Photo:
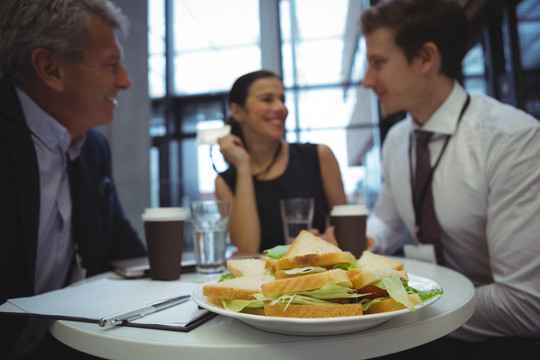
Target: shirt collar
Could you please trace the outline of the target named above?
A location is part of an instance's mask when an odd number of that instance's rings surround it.
[[[450,94],[443,103],[428,120],[422,127],[419,126],[411,120],[415,130],[419,130],[419,129],[439,134],[452,135],[455,131],[457,127],[458,118],[461,110],[466,100],[467,94],[461,85],[455,80],[453,88]]]
[[[20,100],[28,127],[33,135],[48,148],[53,151],[57,146],[63,154],[68,153],[71,160],[75,159],[80,153],[83,145],[86,139],[86,134],[81,135],[72,141],[69,133],[66,128],[45,111],[38,105],[20,88],[16,87],[17,94]]]
[[[68,150],[68,155],[71,161],[75,160],[80,154],[82,150],[82,148],[86,140],[86,133],[83,133],[83,134],[74,139],[73,140],[70,144]]]

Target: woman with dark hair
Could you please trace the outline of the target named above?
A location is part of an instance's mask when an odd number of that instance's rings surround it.
[[[229,230],[232,242],[242,253],[256,253],[285,242],[279,204],[280,199],[299,197],[315,198],[315,207],[313,223],[314,230],[323,233],[326,228],[326,218],[333,205],[347,204],[338,163],[332,151],[325,145],[306,143],[288,143],[284,140],[285,122],[288,112],[285,103],[284,89],[281,79],[275,74],[269,71],[261,70],[244,75],[236,80],[229,94],[231,134],[219,139],[220,150],[231,167],[216,177],[216,198],[231,201],[231,214],[229,222]]]

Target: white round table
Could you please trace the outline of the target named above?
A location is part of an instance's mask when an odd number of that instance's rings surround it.
[[[444,336],[461,326],[472,316],[475,307],[474,296],[474,286],[466,277],[450,269],[419,261],[400,258],[408,272],[432,279],[443,288],[444,293],[438,301],[420,311],[396,317],[374,328],[359,332],[342,335],[320,336],[299,336],[276,334],[253,328],[238,320],[219,315],[188,333],[171,331],[122,327],[101,328],[96,324],[61,320],[54,322],[50,330],[58,340],[76,349],[99,357],[111,359],[150,359],[154,360],[180,358],[207,359],[211,358],[228,359],[336,359],[358,359],[375,357],[397,352],[420,345]],[[198,279],[196,274],[184,274],[180,281],[194,281]]]

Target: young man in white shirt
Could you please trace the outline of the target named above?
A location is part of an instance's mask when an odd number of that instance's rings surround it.
[[[411,253],[417,253],[421,247],[431,253],[431,258],[466,275],[476,285],[476,311],[468,322],[452,334],[452,350],[465,349],[460,355],[482,354],[497,345],[496,354],[501,355],[501,351],[527,351],[540,336],[540,283],[537,279],[540,269],[540,196],[540,122],[528,114],[483,95],[469,95],[457,81],[461,73],[461,61],[467,50],[467,19],[456,1],[431,0],[397,0],[366,10],[361,18],[362,30],[366,38],[368,67],[364,80],[364,86],[373,90],[387,114],[407,110],[408,117],[391,128],[384,143],[382,152],[384,187],[368,223],[367,234],[375,252],[392,253],[406,245]],[[433,133],[428,144],[431,175],[422,189],[414,191],[415,178],[417,129]],[[423,209],[430,190],[435,216],[436,235],[440,245],[422,245],[422,231]],[[415,193],[423,191],[423,195],[413,200]],[[440,354],[440,341],[433,349]],[[437,257],[433,248],[441,250]]]

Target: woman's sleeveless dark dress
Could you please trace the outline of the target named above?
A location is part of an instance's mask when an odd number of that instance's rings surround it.
[[[317,150],[317,144],[305,143],[306,144],[290,143],[289,148],[289,160],[286,170],[280,177],[267,181],[263,181],[253,178],[258,212],[261,224],[261,245],[259,252],[285,243],[280,210],[280,199],[303,197],[310,197],[315,199],[315,208],[312,226],[323,233],[326,227],[327,204],[322,184],[319,161]],[[236,184],[236,172],[233,166],[226,171],[220,174],[234,193]]]

